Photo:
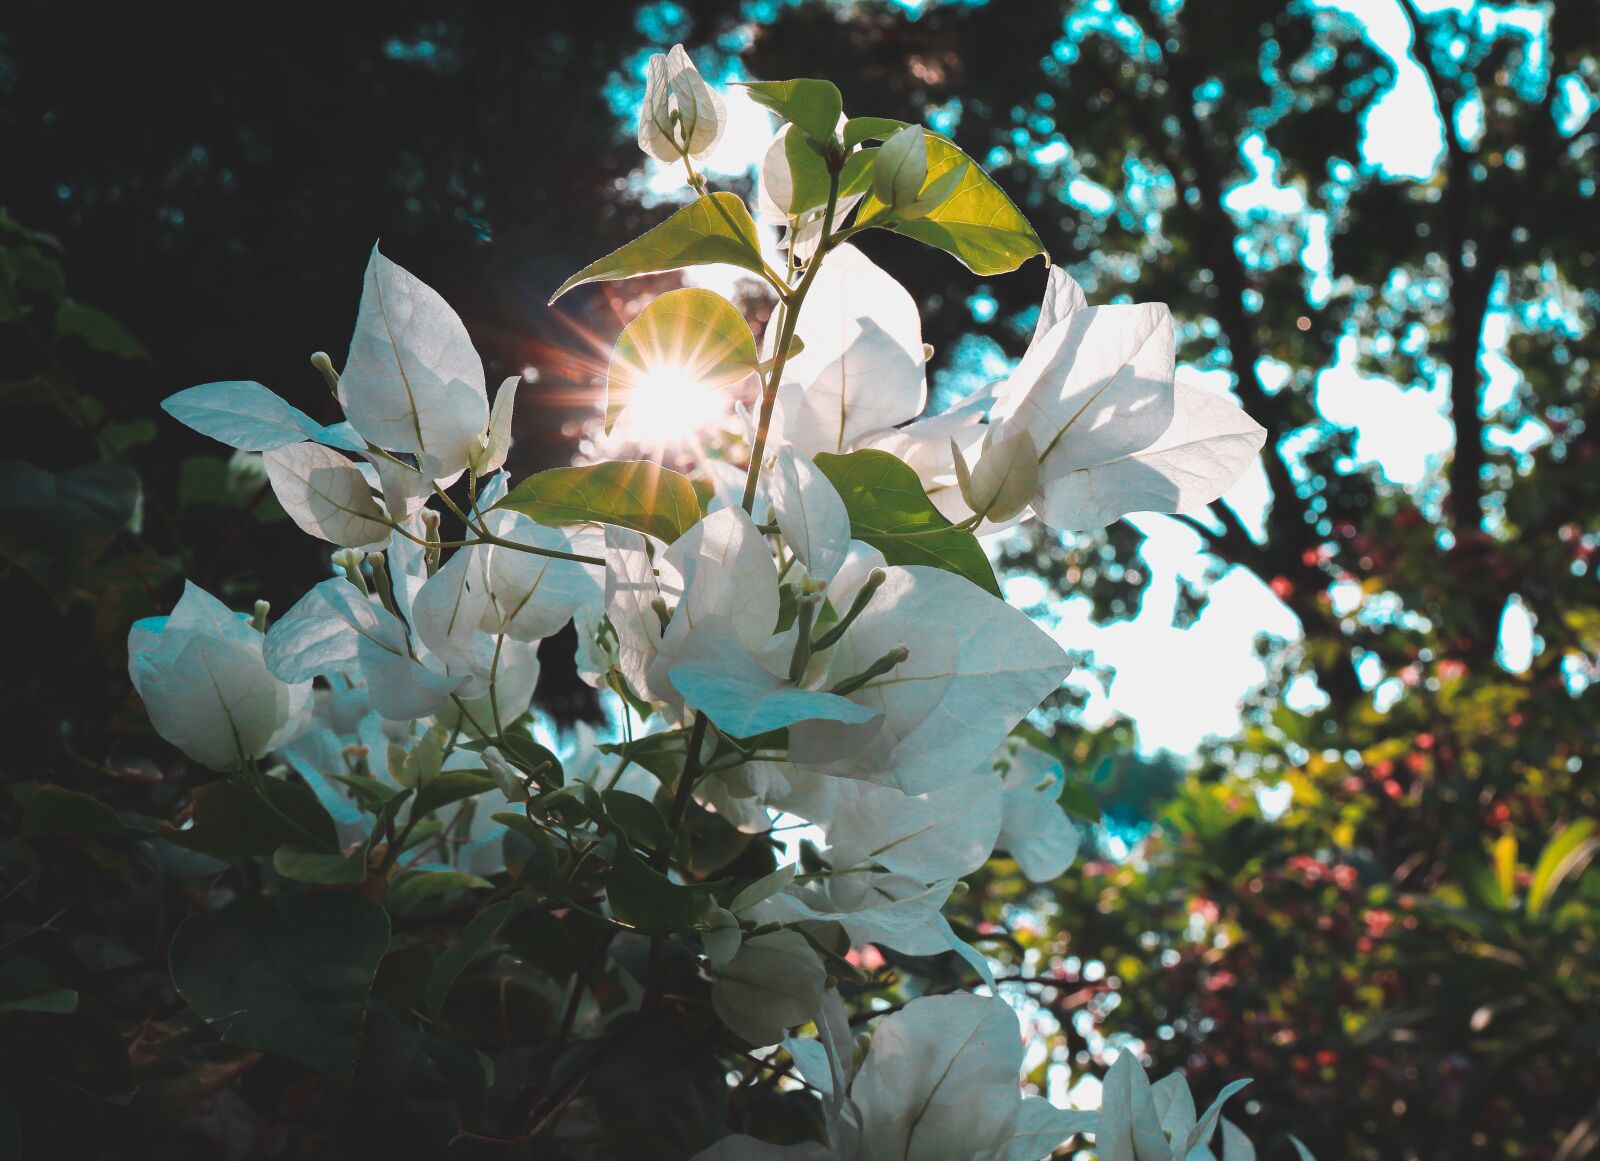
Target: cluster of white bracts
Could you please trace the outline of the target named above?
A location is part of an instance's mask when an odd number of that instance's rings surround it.
[[[781,1149],[730,1138],[703,1157],[1038,1158],[1089,1121],[1017,1094],[1018,1027],[1003,1001],[964,996],[919,1000],[882,1024],[857,1069],[842,1009],[812,935],[836,935],[918,956],[956,950],[987,978],[988,964],[955,936],[940,910],[957,881],[1002,850],[1034,881],[1058,877],[1074,857],[1079,834],[1058,803],[1061,769],[1009,735],[1070,671],[1063,648],[1019,611],[956,573],[895,565],[852,536],[846,505],[812,457],[873,447],[903,458],[952,520],[984,517],[980,532],[1033,516],[1058,529],[1096,528],[1131,510],[1177,511],[1209,503],[1238,478],[1262,443],[1263,431],[1224,398],[1175,384],[1173,322],[1163,305],[1088,306],[1073,280],[1052,270],[1033,343],[1011,377],[950,413],[924,418],[926,353],[912,296],[852,245],[828,253],[797,324],[802,347],[779,382],[762,509],[777,535],[736,506],[719,506],[670,545],[619,527],[549,528],[493,506],[503,496],[515,378],[488,404],[482,363],[458,317],[435,291],[373,251],[347,362],[332,382],[347,421],[325,428],[257,383],[213,383],[178,393],[164,405],[179,420],[247,454],[261,454],[278,500],[304,531],[341,547],[337,569],[269,628],[253,626],[192,586],[171,617],[140,622],[129,637],[131,671],[158,731],[201,763],[226,771],[276,752],[318,791],[352,842],[370,821],[345,800],[339,779],[352,771],[411,786],[452,768],[488,766],[514,797],[521,788],[500,756],[452,749],[452,739],[497,738],[528,713],[538,673],[537,642],[576,620],[586,675],[651,707],[643,729],[679,728],[701,714],[726,738],[750,740],[749,760],[706,776],[697,797],[747,832],[769,831],[780,811],[815,824],[826,837],[826,873],[798,878],[789,865],[718,908],[701,933],[714,1006],[727,1026],[757,1047],[783,1042],[827,1103],[831,1144]],[[651,62],[639,144],[663,161],[704,154],[722,132],[722,105],[678,49]],[[473,517],[497,539],[432,557],[430,498],[471,471]],[[1100,1121],[1102,1157],[1153,1158],[1147,1099],[1131,1080],[1126,1127],[1107,1110]],[[810,219],[787,214],[782,139],[763,165],[761,203],[800,246]],[[588,738],[567,774],[651,798],[659,787],[637,766],[621,782]],[[489,794],[457,852],[459,864],[487,874],[496,866]],[[886,194],[912,197],[921,184],[907,137]],[[1204,1145],[1216,1113],[1181,1127],[1191,1145]],[[784,1040],[791,1028],[814,1021],[822,1042]],[[521,551],[517,546],[595,558],[601,565]]]

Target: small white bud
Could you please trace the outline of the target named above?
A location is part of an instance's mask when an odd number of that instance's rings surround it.
[[[699,158],[711,152],[719,141],[727,121],[725,103],[703,80],[680,43],[668,53],[652,55],[647,65],[646,89],[638,124],[638,143],[643,151],[665,163],[674,164],[684,157]]]

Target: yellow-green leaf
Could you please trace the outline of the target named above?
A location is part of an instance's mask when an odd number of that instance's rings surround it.
[[[888,452],[871,449],[836,455],[821,452],[814,457],[816,465],[840,493],[851,519],[851,536],[878,548],[889,564],[931,566],[961,575],[998,597],[1001,593],[994,572],[975,535],[955,528],[929,500],[914,470]]]
[[[831,141],[842,111],[842,98],[836,86],[827,80],[804,78],[782,81],[752,82],[742,86],[756,102],[772,110],[785,120],[797,126],[819,142]]]
[[[948,139],[929,133],[927,137],[928,157],[927,188],[964,163],[967,170],[942,205],[913,220],[896,219],[890,207],[870,193],[862,203],[856,224],[874,225],[910,236],[949,253],[977,274],[986,276],[1011,271],[1036,254],[1046,253],[1035,231],[1009,198],[983,170]]]
[[[553,303],[573,287],[592,282],[618,279],[706,264],[730,264],[759,274],[763,269],[759,240],[755,224],[743,202],[732,193],[720,192],[700,198],[677,211],[665,221],[606,256],[585,267],[563,283],[549,300]]]
[[[683,475],[649,461],[609,461],[593,465],[553,469],[535,474],[516,486],[496,507],[519,512],[538,522],[557,526],[593,522],[630,528],[670,543],[701,519],[699,500],[690,482]]]
[[[707,289],[687,288],[666,292],[652,301],[623,331],[615,346],[608,370],[606,428],[609,433],[617,414],[636,392],[687,380],[711,390],[732,386],[757,370],[758,360],[754,338],[741,312],[725,298]]]

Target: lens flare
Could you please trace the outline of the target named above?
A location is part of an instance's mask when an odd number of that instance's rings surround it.
[[[680,364],[667,363],[643,369],[636,377],[618,424],[626,438],[635,443],[662,446],[692,443],[707,429],[716,424],[727,412],[726,394],[704,385],[690,368]]]

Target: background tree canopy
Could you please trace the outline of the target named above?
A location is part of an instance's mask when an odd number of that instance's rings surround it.
[[[167,818],[191,789],[191,773],[144,728],[119,652],[129,620],[169,608],[185,573],[242,602],[261,594],[285,608],[326,563],[286,525],[265,489],[158,414],[159,398],[215,378],[305,381],[311,350],[342,352],[371,238],[457,305],[496,376],[525,372],[518,472],[565,461],[597,401],[606,343],[636,307],[625,291],[543,309],[561,277],[665,214],[634,196],[648,182],[624,119],[645,53],[681,40],[732,75],[785,78],[826,68],[850,107],[926,122],[988,166],[1095,301],[1167,301],[1182,325],[1179,359],[1226,382],[1270,433],[1261,478],[1195,519],[1124,521],[1099,534],[1029,533],[1001,550],[1013,590],[1057,617],[1088,595],[1087,621],[1205,618],[1208,589],[1240,570],[1259,579],[1265,681],[1245,694],[1236,732],[1178,756],[1133,751],[1137,724],[1091,707],[1092,681],[1038,724],[1103,819],[1096,857],[1045,892],[1004,874],[976,877],[963,904],[969,926],[1008,935],[1038,987],[1033,1080],[1060,1097],[1107,1051],[1132,1041],[1207,1092],[1249,1074],[1249,1131],[1273,1150],[1293,1130],[1321,1157],[1600,1157],[1600,876],[1586,870],[1597,808],[1600,496],[1595,328],[1600,10],[1589,0],[1533,5],[1121,0],[727,3],[319,10],[314,24],[105,12],[20,4],[0,19],[0,140],[8,162],[0,234],[0,391],[6,414],[3,598],[8,834],[38,781],[87,791],[124,812]],[[0,843],[0,1020],[5,1022],[9,1134],[44,1156],[127,1155],[131,1133],[159,1156],[303,1156],[301,1132],[328,1122],[283,1061],[206,1055],[164,972],[173,928],[216,884],[202,867],[144,861],[93,839],[23,834]],[[944,400],[995,377],[1022,352],[1040,290],[1037,266],[981,284],[943,256],[887,236],[867,248],[923,300]],[[411,1073],[357,1084],[366,1109],[449,1086],[451,1062],[410,1043]],[[569,723],[594,712],[561,637],[545,653],[540,700]],[[1150,603],[1152,541],[1180,535],[1204,556],[1169,609]],[[1386,155],[1372,139],[1385,102],[1402,102],[1407,130]]]

